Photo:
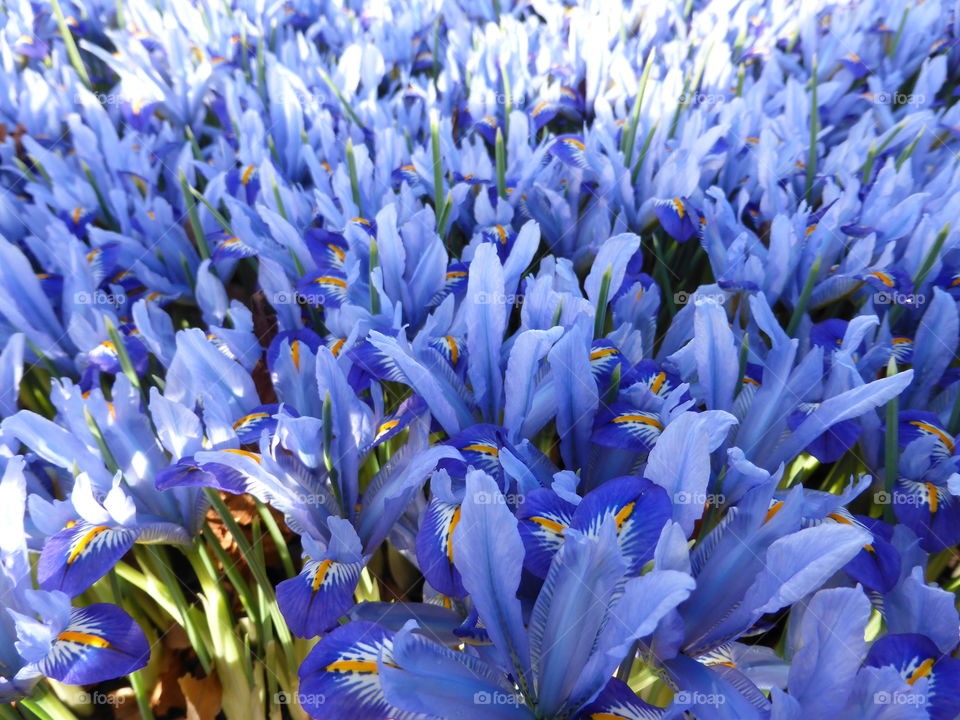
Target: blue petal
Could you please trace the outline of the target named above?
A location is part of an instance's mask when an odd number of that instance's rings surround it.
[[[432,498],[425,509],[416,541],[416,552],[419,568],[430,586],[445,595],[453,597],[463,597],[466,593],[454,563],[454,554],[453,533],[461,519],[460,505],[443,502],[436,498]]]
[[[656,413],[638,409],[623,401],[617,401],[608,407],[604,407],[597,418],[597,426],[591,438],[593,443],[606,447],[628,450],[634,452],[646,452],[651,450],[665,427]]]
[[[697,661],[680,654],[675,658],[666,662],[665,666],[672,683],[678,686],[678,691],[674,696],[674,704],[682,708],[687,707],[701,720],[765,720],[769,715],[769,707],[759,708],[718,673]]]
[[[466,479],[466,495],[461,512],[461,520],[454,532],[455,562],[464,586],[472,598],[480,617],[499,653],[502,666],[513,673],[522,691],[527,695],[531,691],[530,648],[523,622],[520,602],[516,595],[520,582],[524,551],[516,519],[509,509],[495,481],[481,471],[470,471]]]
[[[145,667],[150,655],[150,649],[144,633],[128,614],[116,606],[107,604],[94,604],[81,608],[72,608],[68,625],[59,633],[54,641],[49,655],[37,664],[37,669],[45,675],[61,682],[73,685],[87,685],[122,676]]]
[[[353,605],[353,594],[364,566],[363,562],[344,563],[327,558],[307,562],[299,575],[282,582],[276,587],[277,603],[292,633],[301,638],[315,637],[330,629]]]
[[[233,429],[237,434],[238,439],[241,444],[259,443],[261,435],[265,431],[271,434],[276,431],[277,423],[276,416],[281,406],[277,404],[259,405],[233,423]],[[284,412],[294,417],[300,416],[294,409],[288,406],[284,406]]]
[[[310,273],[299,280],[296,287],[298,296],[310,305],[335,309],[340,307],[347,299],[347,278],[343,272],[333,267],[325,267]]]
[[[837,588],[819,592],[811,599],[801,617],[799,631],[802,645],[793,657],[788,680],[790,695],[800,702],[806,715],[812,717],[828,717],[837,715],[843,710],[866,651],[864,634],[871,610],[870,602],[860,589]]]
[[[45,590],[60,590],[74,598],[107,573],[133,545],[139,534],[135,529],[117,528],[81,522],[50,537],[44,545],[37,567],[38,584]]]
[[[205,463],[202,467],[195,463],[193,457],[185,457],[176,463],[158,471],[155,477],[155,487],[160,491],[178,487],[209,487],[235,494],[242,494],[247,491],[246,475],[229,466],[217,463]]]
[[[379,678],[381,663],[391,664],[392,634],[378,625],[368,622],[353,622],[337,628],[322,638],[304,660],[299,669],[300,685],[298,698],[302,707],[314,718],[348,717],[354,720],[417,720],[416,714],[404,712],[391,706],[384,697]]]
[[[539,577],[546,578],[553,556],[563,545],[564,533],[570,525],[576,506],[560,497],[554,490],[545,488],[537,488],[525,494],[524,500],[517,512],[521,537],[524,543],[526,553],[524,558],[525,568]]]
[[[694,223],[694,217],[689,206],[684,198],[675,197],[667,199],[654,201],[653,209],[664,230],[668,235],[679,243],[687,241],[697,233],[698,225]]]
[[[409,629],[404,629],[394,639],[392,653],[393,664],[382,668],[381,681],[385,697],[394,705],[409,711],[446,718],[467,718],[481,716],[490,720],[533,720],[534,716],[524,705],[521,697],[510,688],[505,674],[475,658],[435,643]]]
[[[479,408],[488,422],[498,422],[502,408],[503,381],[500,354],[507,317],[507,310],[503,271],[494,246],[482,243],[477,249],[470,268],[465,307],[465,319],[467,326],[467,345],[471,359],[468,373]]]
[[[550,147],[550,152],[564,163],[575,168],[586,169],[589,165],[586,156],[586,150],[582,136],[572,135],[566,135],[562,136],[558,136]]]
[[[625,476],[610,480],[586,495],[576,509],[571,520],[570,528],[595,536],[606,520],[612,518],[615,524],[620,551],[628,561],[629,574],[635,574],[652,557],[662,529],[671,516],[672,504],[665,490],[646,479],[635,476]]]
[[[890,634],[879,638],[870,649],[864,664],[870,667],[894,667],[910,686],[925,681],[926,709],[931,720],[954,720],[960,711],[960,694],[956,691],[960,683],[960,661],[950,656],[945,656],[929,638],[916,634]]]
[[[664,709],[649,704],[637,697],[627,684],[615,678],[611,678],[597,699],[583,709],[578,717],[581,720],[639,720],[660,720],[664,713]]]
[[[914,410],[905,410],[900,413],[898,424],[898,440],[901,447],[905,447],[913,441],[921,437],[933,437],[937,439],[933,451],[933,456],[939,458],[947,458],[953,455],[955,451],[955,440],[942,426],[936,414],[928,411]]]
[[[530,622],[530,646],[537,685],[537,710],[540,717],[566,716],[577,707],[568,707],[567,703],[595,647],[597,638],[608,619],[608,606],[627,569],[627,564],[618,550],[613,521],[607,521],[592,538],[579,532],[569,532],[563,546],[554,559],[534,607]]]

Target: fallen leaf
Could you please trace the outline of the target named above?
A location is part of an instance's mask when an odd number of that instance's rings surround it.
[[[204,678],[197,678],[191,675],[184,675],[179,680],[179,685],[186,699],[187,720],[214,720],[221,709],[222,691],[220,684],[215,675],[211,675]]]

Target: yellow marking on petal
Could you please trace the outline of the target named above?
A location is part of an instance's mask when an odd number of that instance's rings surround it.
[[[254,165],[248,165],[244,170],[241,176],[241,183],[245,186],[248,184],[255,169],[256,169]]]
[[[472,173],[469,174],[465,175],[463,179],[466,181],[468,181],[476,176]]]
[[[631,517],[635,508],[635,502],[631,502],[626,505],[616,514],[615,519],[617,530],[619,532],[628,519]]]
[[[140,114],[143,108],[147,101],[142,98],[138,98],[131,103],[131,108],[135,116]]]
[[[805,235],[808,236],[816,229],[818,225],[816,224],[812,224],[806,228]]]
[[[896,337],[898,338],[893,338],[892,343],[895,344],[913,344],[914,342],[912,339],[904,337]]]
[[[549,105],[549,101],[542,101],[533,109],[532,114],[535,117],[539,115],[543,110],[543,109]]]
[[[342,249],[331,243],[328,243],[328,247],[335,253],[342,262],[345,258],[345,253]]]
[[[609,713],[602,712],[604,713],[593,713],[589,716],[591,720],[628,720],[625,716]]]
[[[576,148],[581,151],[585,150],[585,145],[580,141],[574,138],[564,138],[563,141],[564,142],[575,147]]]
[[[345,338],[340,338],[342,339],[337,340],[331,348],[331,353],[336,357],[338,356],[345,342]]]
[[[665,380],[666,376],[664,372],[660,372],[656,377],[651,385],[651,391],[655,394],[659,392]]]
[[[400,421],[398,419],[394,419],[383,423],[379,427],[375,436],[375,440],[379,440],[380,438],[398,425]]]
[[[505,245],[507,241],[507,235],[505,230],[502,225],[496,225],[495,228],[500,237],[500,242]]]
[[[298,340],[293,340],[291,344],[291,350],[292,360],[295,366],[298,371],[300,370],[300,344]]]
[[[255,453],[248,451],[239,449],[227,448],[222,451],[243,456],[253,460],[258,464],[262,463],[259,455]]]
[[[78,207],[73,210],[72,215],[72,219],[74,224],[78,224],[82,213],[82,208]]]
[[[111,647],[108,641],[98,636],[86,633],[74,631],[64,631],[57,636],[56,640],[61,641],[74,643],[102,649],[106,649]]]
[[[450,350],[451,358],[451,364],[456,366],[458,361],[459,355],[459,350],[458,345],[455,339],[451,335],[447,335],[443,337],[446,341]]]
[[[673,198],[672,202],[680,219],[684,218],[684,207],[682,201],[678,198]]]
[[[951,437],[937,427],[921,421],[911,421],[908,423],[915,426],[920,429],[935,435],[947,446],[951,454],[954,452],[954,443]]]
[[[329,173],[332,173],[332,169],[330,165],[327,161],[323,161],[319,164]]]
[[[915,684],[920,679],[929,675],[931,672],[935,662],[934,658],[926,658],[907,679],[907,683],[911,685]]]
[[[77,522],[73,520],[70,520],[65,524],[64,529],[69,529],[76,526]]]
[[[938,491],[935,485],[930,482],[925,483],[928,493],[928,499],[931,514],[935,514],[938,510],[939,498]]]
[[[370,222],[360,217],[359,217],[352,218],[351,222],[357,222],[367,226],[370,226]]]
[[[747,136],[746,141],[754,144],[758,144],[760,140],[759,139],[758,137],[752,136]]]
[[[460,521],[461,517],[461,508],[457,507],[452,516],[447,532],[447,558],[452,565],[454,561],[453,538],[453,533]]]
[[[52,275],[48,273],[36,273],[36,278],[40,280],[48,279],[53,276]]]
[[[879,271],[875,271],[868,274],[879,279],[883,285],[889,287],[893,287],[895,283],[887,274]]]
[[[498,456],[499,452],[498,448],[487,445],[479,444],[473,444],[461,448],[461,450],[468,451],[472,451]]]
[[[346,282],[339,278],[327,276],[322,276],[313,281],[317,284],[332,284],[346,289]]]
[[[378,667],[375,661],[342,660],[329,664],[324,670],[328,672],[359,673],[365,673],[378,674]]]
[[[589,359],[592,361],[611,355],[615,354],[619,354],[619,350],[615,348],[602,348],[591,352]]]
[[[83,535],[68,557],[67,562],[68,565],[72,564],[82,553],[87,546],[95,537],[109,529],[107,526],[98,526],[93,528]]]
[[[565,526],[551,519],[537,516],[526,518],[532,522],[541,526],[558,534],[563,534],[566,528]]]
[[[162,293],[160,292],[153,292],[146,296],[146,300],[149,301],[153,301],[160,297],[161,297]]]
[[[233,424],[233,429],[235,430],[247,422],[255,419],[269,417],[271,414],[262,412],[258,413],[249,414],[243,417],[237,421]]]
[[[960,276],[954,278],[949,287],[955,287],[960,286]]]
[[[763,523],[769,522],[782,508],[783,506],[783,501],[777,501],[769,508]]]
[[[663,426],[659,420],[642,415],[636,414],[629,414],[616,417],[612,420],[613,423],[638,422],[652,426],[662,430]]]
[[[323,582],[329,568],[332,565],[333,561],[329,559],[325,559],[320,564],[314,577],[312,585],[312,592],[316,593],[322,585]]]
[[[446,273],[446,279],[461,277],[465,277],[469,274],[464,271],[455,271]]]
[[[849,519],[838,513],[831,513],[826,516],[830,518],[839,523],[849,525],[855,524]]]

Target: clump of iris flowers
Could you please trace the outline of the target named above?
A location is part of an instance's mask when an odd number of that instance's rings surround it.
[[[957,8],[943,0],[843,3],[739,2],[291,0],[279,4],[56,0],[6,7],[0,59],[0,718],[59,720],[86,717],[414,720],[798,720],[952,720],[960,715],[960,498],[960,216]]]

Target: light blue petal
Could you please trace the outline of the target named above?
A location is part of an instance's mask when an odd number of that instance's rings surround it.
[[[789,692],[801,705],[807,717],[829,717],[838,714],[843,708],[851,691],[855,677],[866,653],[864,634],[871,610],[870,601],[859,588],[841,588],[819,591],[808,603],[801,617],[799,630],[802,646],[793,657],[788,679]]]
[[[472,597],[474,605],[498,652],[503,667],[513,673],[522,691],[528,696],[532,690],[529,640],[524,627],[520,602],[516,595],[522,572],[524,549],[515,518],[495,481],[483,471],[470,470],[466,478],[466,494],[461,510],[461,519],[453,535],[455,563],[464,586]]]
[[[507,301],[504,286],[504,275],[494,244],[482,243],[478,248],[470,266],[465,306],[465,317],[467,328],[467,345],[470,358],[468,373],[477,401],[486,422],[498,423],[502,406],[503,382],[500,354],[507,318]]]

